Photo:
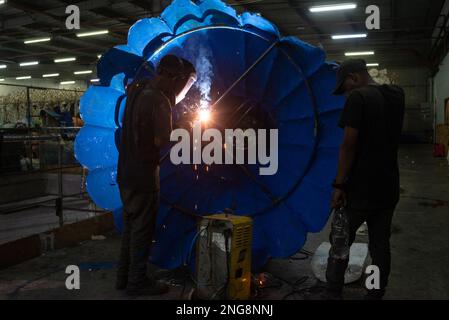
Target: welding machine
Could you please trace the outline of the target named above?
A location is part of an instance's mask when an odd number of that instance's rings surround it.
[[[227,214],[216,214],[218,215],[205,216],[198,225],[198,236],[196,256],[196,295],[197,299],[212,300],[218,299],[237,300],[244,300],[250,298],[251,271],[252,219],[248,217],[238,216]]]

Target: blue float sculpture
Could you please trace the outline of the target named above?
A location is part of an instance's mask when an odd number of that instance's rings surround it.
[[[154,68],[165,54],[175,54],[192,62],[198,71],[197,87],[186,100],[201,99],[212,104],[225,93],[232,98],[224,101],[251,101],[259,106],[279,131],[279,170],[274,176],[260,176],[256,174],[257,166],[250,166],[246,174],[236,165],[216,165],[207,170],[189,165],[176,166],[166,160],[161,162],[161,203],[151,261],[163,268],[174,268],[190,262],[189,258],[196,233],[197,217],[221,212],[230,208],[238,215],[252,216],[254,220],[253,247],[253,269],[260,268],[270,258],[290,257],[304,245],[308,232],[319,232],[328,221],[332,182],[336,171],[338,149],[342,134],[337,124],[344,100],[331,94],[335,81],[334,64],[325,62],[325,52],[294,37],[282,37],[276,27],[258,14],[248,13],[237,15],[235,10],[218,0],[176,0],[165,9],[160,18],[146,18],[135,23],[129,31],[127,44],[118,46],[104,54],[98,64],[99,85],[91,86],[81,98],[81,114],[85,124],[76,138],[75,153],[78,160],[89,172],[87,179],[87,191],[98,206],[113,211],[117,228],[121,229],[122,205],[116,180],[120,126],[126,102],[126,86],[135,79],[152,76]],[[168,151],[163,149],[161,157]]]

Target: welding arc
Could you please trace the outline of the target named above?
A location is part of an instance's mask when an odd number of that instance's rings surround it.
[[[246,71],[236,80],[234,82],[211,106],[210,108],[214,107],[219,103],[231,92],[233,88],[239,84],[259,63],[263,61],[263,60],[279,43],[279,41],[275,41],[275,42],[271,44],[268,48]],[[170,153],[170,151],[167,152],[167,153],[163,155],[160,159],[160,164],[162,164],[168,157]]]

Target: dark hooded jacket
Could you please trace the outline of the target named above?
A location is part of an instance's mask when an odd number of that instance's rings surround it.
[[[354,209],[366,211],[389,209],[394,209],[399,200],[399,193],[400,187],[398,161],[397,155],[403,123],[405,104],[404,92],[400,87],[391,85],[369,85],[353,91],[348,98],[339,123],[342,128],[348,126],[359,130],[359,136],[355,160],[347,182],[347,192],[348,206]]]

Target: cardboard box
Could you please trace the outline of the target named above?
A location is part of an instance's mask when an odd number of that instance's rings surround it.
[[[449,149],[449,124],[443,124],[441,125],[437,125],[436,132],[436,143],[438,144],[442,144],[445,148],[445,152],[447,153]]]
[[[449,124],[439,124],[441,125],[437,125],[436,132],[436,143],[439,143],[444,144],[445,141],[446,143],[448,136],[449,138]]]

